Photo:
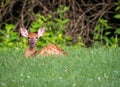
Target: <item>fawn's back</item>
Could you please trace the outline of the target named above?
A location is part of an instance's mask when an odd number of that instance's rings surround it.
[[[67,54],[64,50],[57,46],[53,44],[48,44],[48,45],[44,47],[40,50],[36,51],[36,54],[44,55],[48,55],[46,56],[51,55],[63,55],[61,54],[67,55]]]

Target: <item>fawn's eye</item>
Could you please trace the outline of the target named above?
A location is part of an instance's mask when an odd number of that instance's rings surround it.
[[[35,38],[38,39],[38,37]]]
[[[30,37],[27,38],[30,39]]]

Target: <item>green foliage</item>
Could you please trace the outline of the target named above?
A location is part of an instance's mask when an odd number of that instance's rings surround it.
[[[69,20],[65,17],[65,12],[68,11],[69,8],[65,6],[61,6],[61,7],[57,9],[57,13],[58,17],[53,17],[53,16],[49,14],[46,16],[45,16],[38,14],[36,15],[37,19],[37,20],[32,23],[30,27],[30,31],[33,32],[37,32],[39,28],[45,27],[46,29],[46,31],[43,37],[40,38],[40,41],[38,41],[37,45],[42,46],[43,46],[50,43],[58,44],[62,44],[71,39],[69,38],[71,37],[68,37],[64,35],[64,31],[66,27],[66,22],[67,24]],[[18,33],[13,31],[14,27],[14,25],[12,24],[5,24],[5,29],[0,29],[0,38],[1,44],[0,42],[0,47],[5,47],[3,48],[10,47],[15,48],[22,47],[26,47],[27,39],[25,38],[20,38],[18,37]]]
[[[4,7],[5,5],[9,3],[9,0],[5,0],[0,2],[0,7]]]
[[[119,34],[120,36],[120,28],[117,28],[115,32],[115,34]]]
[[[78,37],[78,43],[74,46],[79,47],[85,47],[85,43],[84,45],[83,40],[81,36]]]
[[[64,6],[60,6],[62,7],[57,9],[57,13],[58,17],[53,17],[53,16],[49,14],[46,16],[44,16],[39,14],[35,15],[37,16],[37,20],[31,24],[30,31],[33,32],[37,32],[38,29],[44,27],[46,28],[46,31],[43,37],[41,37],[39,43],[38,41],[38,45],[44,46],[45,45],[51,43],[58,44],[62,44],[66,42],[66,40],[70,40],[67,38],[68,37],[64,35],[64,31],[66,27],[66,24],[70,21],[66,18],[65,17],[65,13],[69,8]]]
[[[107,46],[117,47],[118,45],[119,40],[120,42],[120,37],[118,37],[120,34],[120,28],[119,27],[115,29],[115,28],[110,26],[108,20],[101,18],[100,20],[99,18],[98,24],[96,26],[94,32],[93,30],[94,35],[93,33],[94,36],[93,37],[96,43],[97,42],[101,42],[101,44],[105,44]],[[115,9],[116,13],[113,17],[119,20],[120,18],[120,0],[117,0],[119,1],[114,4],[116,4],[116,8]]]
[[[114,15],[114,18],[119,19],[120,19],[120,0],[117,0],[119,1],[115,3],[116,5],[115,11],[118,12],[118,13]]]
[[[14,25],[12,24],[5,24],[5,29],[0,29],[0,39],[1,43],[0,44],[0,48],[5,48],[9,47],[13,48],[18,49],[18,47],[25,47],[26,45],[25,46],[26,41],[23,37],[21,42],[20,39],[18,37],[18,33],[13,30],[14,29]]]
[[[94,37],[95,43],[97,41],[98,42],[99,40],[102,45],[103,45],[103,44],[107,46],[117,47],[118,45],[119,37],[118,39],[118,34],[120,34],[120,32],[119,28],[117,29],[116,29],[115,33],[111,32],[114,30],[112,30],[113,28],[109,25],[107,20],[105,19],[99,19],[99,21],[96,27],[95,28],[94,33]],[[109,36],[113,34],[114,34],[113,36]]]
[[[115,8],[115,11],[120,11],[120,0],[119,0],[114,4],[118,7]]]
[[[115,9],[117,13],[114,15],[114,19],[115,18],[119,20],[120,20],[120,0],[118,0],[118,2],[114,4],[116,4],[116,8]],[[116,28],[115,34],[118,35],[120,35],[120,27]]]
[[[0,42],[0,47],[14,47],[15,42],[16,43],[18,36],[17,38],[17,33],[13,31],[14,25],[12,24],[5,24],[5,29],[1,29],[0,32],[0,38],[1,44]]]
[[[119,2],[115,3],[117,7],[116,7],[115,11],[116,10],[117,13],[118,14],[114,15],[114,19],[115,18],[119,20],[120,20],[120,0],[117,1]],[[120,27],[116,28],[114,35],[115,34],[116,35],[115,40],[116,44],[117,43],[120,41],[120,37],[118,40],[117,36],[120,35]]]

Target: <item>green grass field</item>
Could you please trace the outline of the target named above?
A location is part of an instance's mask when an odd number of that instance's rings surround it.
[[[33,58],[25,59],[23,55],[24,55],[24,51],[23,49],[19,50],[8,49],[8,50],[0,51],[0,87],[120,87],[120,48],[103,48],[105,47],[97,48],[77,48],[67,47],[64,49],[68,52],[69,56],[51,57],[41,57],[43,56]]]

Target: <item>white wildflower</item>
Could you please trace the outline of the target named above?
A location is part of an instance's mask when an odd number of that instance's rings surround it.
[[[21,73],[20,76],[23,76],[23,73]]]
[[[62,80],[63,78],[62,77],[58,78]]]
[[[67,72],[67,68],[65,68],[65,72]]]
[[[98,81],[99,80],[102,78],[98,77]]]
[[[75,87],[76,85],[77,84],[73,83],[72,87]]]
[[[93,79],[90,79],[90,81],[91,83]]]
[[[23,82],[23,79],[19,80],[22,82]]]
[[[28,76],[27,74],[27,78],[30,78],[29,74]]]
[[[105,73],[104,76],[105,78],[109,78],[108,77]]]

